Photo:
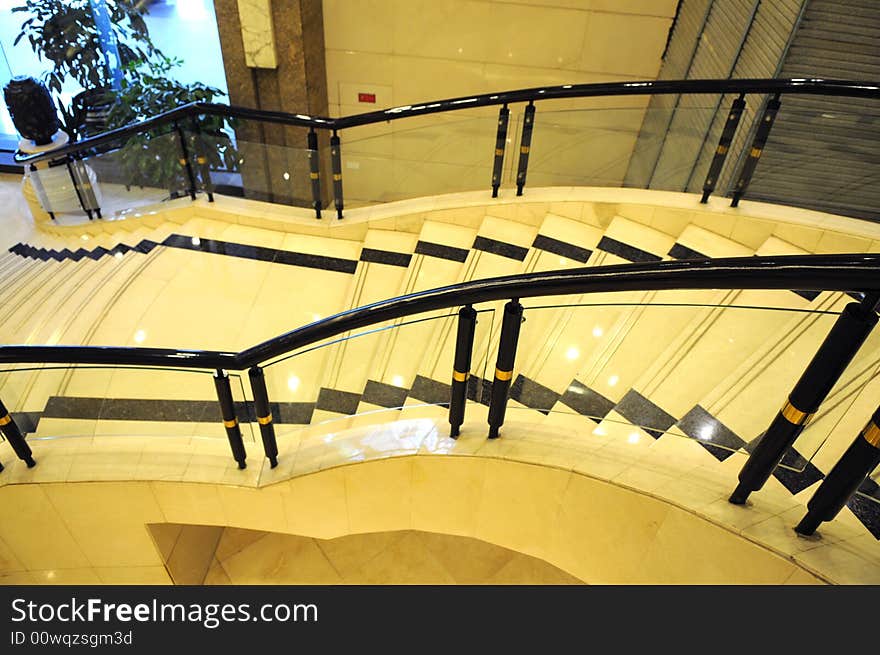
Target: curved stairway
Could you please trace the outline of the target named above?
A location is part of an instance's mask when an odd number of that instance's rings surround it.
[[[550,211],[528,224],[501,210],[473,226],[426,218],[416,232],[367,228],[360,240],[287,233],[202,218],[173,222],[119,224],[113,232],[69,237],[39,233],[0,257],[0,343],[126,345],[237,350],[311,321],[381,299],[463,281],[524,272],[669,259],[810,253],[787,240],[783,225],[754,247],[713,231],[703,220],[662,229],[623,215],[568,217]],[[733,452],[753,447],[842,307],[853,298],[831,292],[686,290],[612,293],[524,300],[525,311],[507,420],[537,422],[571,431],[576,438],[602,440],[613,432],[649,448],[671,442],[723,467]],[[280,442],[307,425],[328,422],[328,430],[415,416],[443,417],[448,400],[455,335],[455,312],[444,310],[343,338],[264,367]],[[17,366],[17,373],[0,372],[0,396],[33,439],[64,436],[175,435],[224,438],[209,374],[187,372]],[[880,335],[873,334],[774,476],[792,494],[808,494],[847,446],[873,408],[880,364]],[[468,418],[483,417],[489,397],[503,303],[480,306],[469,393]],[[874,536],[880,539],[880,490],[870,478],[848,507]],[[245,379],[233,385],[242,423],[254,421]],[[816,244],[816,251],[834,252],[833,246]]]

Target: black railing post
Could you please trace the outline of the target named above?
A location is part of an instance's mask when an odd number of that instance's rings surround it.
[[[39,177],[39,172],[35,164],[30,164],[28,169],[30,173],[27,176],[31,184],[38,199],[43,198],[47,200],[46,204],[49,204],[45,189]],[[56,219],[54,211],[44,206],[52,221],[56,221]],[[40,201],[41,206],[44,204]]]
[[[534,102],[530,101],[525,110],[523,124],[517,174],[517,196],[521,196],[526,180],[533,127],[534,121],[535,109]]]
[[[470,371],[475,332],[477,313],[472,306],[468,305],[459,310],[458,317],[457,334],[449,412],[449,421],[451,425],[450,437],[456,438],[460,432],[460,427],[464,421],[468,377]]]
[[[850,303],[844,309],[799,379],[786,402],[752,452],[738,476],[739,484],[729,499],[732,504],[744,504],[751,492],[761,489],[788,450],[806,426],[878,321],[875,310],[880,294],[872,291],[861,303]]]
[[[493,166],[492,185],[492,198],[497,197],[503,173],[503,163],[506,145],[509,116],[508,104],[504,104],[499,111],[499,115]]]
[[[80,159],[74,158],[72,168],[74,173],[79,179],[80,191],[82,195],[82,202],[95,214],[98,219],[102,218],[101,211],[95,191],[92,185],[90,177],[88,173],[89,169]]]
[[[196,185],[194,173],[190,158],[189,151],[184,133],[179,124],[175,121],[174,126],[178,136],[182,155],[179,163],[185,168],[189,185],[189,195],[193,201],[196,197]]]
[[[740,121],[745,105],[745,94],[741,94],[733,102],[725,124],[703,186],[701,203],[705,204],[715,188]]]
[[[69,154],[65,156],[65,164],[80,205],[83,210],[86,214],[89,220],[93,220],[92,211],[87,202],[85,201],[79,181],[72,165],[73,159],[72,155]]]
[[[340,138],[335,130],[330,140],[331,154],[331,163],[333,178],[333,185],[334,203],[338,219],[342,219],[344,205],[343,198],[341,151]]]
[[[254,400],[257,421],[260,429],[265,455],[269,459],[271,468],[275,468],[277,464],[278,451],[273,422],[273,418],[270,406],[263,370],[257,365],[249,369],[249,374]]]
[[[504,308],[499,348],[488,410],[489,438],[497,438],[499,430],[504,420],[508,395],[512,377],[518,341],[523,315],[523,308],[516,298],[506,304]]]
[[[0,400],[0,431],[9,443],[15,453],[21,460],[25,462],[28,468],[34,467],[36,463],[32,456],[32,452],[19,428],[7,410],[4,404]]]
[[[308,134],[308,141],[310,177],[312,197],[312,204],[316,214],[316,218],[321,219],[322,200],[320,174],[320,166],[317,134],[312,127]]]
[[[840,458],[807,503],[808,511],[795,529],[801,535],[812,535],[823,521],[830,521],[836,516],[880,461],[880,409],[878,409],[844,454]]]
[[[213,192],[213,188],[207,156],[207,150],[201,130],[201,126],[195,117],[192,117],[191,124],[193,130],[194,136],[195,153],[196,161],[199,166],[199,175],[202,180],[203,186],[209,202],[214,202]]]
[[[768,101],[747,156],[735,186],[731,206],[736,207],[747,189],[764,149],[772,127],[781,104],[778,93]]]
[[[224,425],[232,453],[240,469],[246,469],[246,452],[243,442],[240,427],[236,413],[228,373],[224,370],[218,369],[213,376]]]

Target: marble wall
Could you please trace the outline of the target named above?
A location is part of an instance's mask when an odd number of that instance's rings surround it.
[[[277,64],[274,29],[272,21],[272,12],[270,0],[238,0],[238,8],[246,66],[254,68],[275,68]]]
[[[267,110],[325,116],[328,112],[321,0],[214,0],[231,104]],[[289,204],[293,196],[307,198],[301,189],[296,193],[291,186],[292,171],[296,168],[303,169],[307,134],[304,129],[239,120],[235,129],[241,158],[242,180],[246,197]]]
[[[323,0],[328,102],[331,115],[339,116],[439,99],[528,87],[656,78],[677,0]],[[406,187],[429,193],[444,193],[485,187],[491,177],[497,108],[489,107],[346,130],[343,136],[343,171],[347,196],[365,202],[381,200]],[[648,97],[626,98],[559,100],[538,103],[529,172],[530,184],[620,186],[643,119]],[[523,105],[512,106],[504,186],[513,186]],[[375,94],[375,104],[358,101],[361,93]]]
[[[579,580],[545,561],[470,537],[409,530],[349,535],[332,539],[318,539],[304,536],[238,528],[171,524],[166,523],[149,526],[175,584],[548,584],[582,584]]]

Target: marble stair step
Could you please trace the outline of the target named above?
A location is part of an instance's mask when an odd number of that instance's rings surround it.
[[[789,393],[831,328],[836,318],[834,314],[803,314],[792,316],[773,339],[769,339],[739,365],[700,402],[702,406],[745,442],[749,442],[760,436],[787,398]],[[829,435],[833,423],[823,419],[837,407],[846,406],[858,395],[863,387],[878,371],[880,364],[880,333],[875,332],[870,335],[833,389],[814,419],[793,446],[805,457],[812,456]],[[843,293],[819,297],[814,303],[818,308],[836,313],[852,300]]]
[[[537,228],[487,215],[480,225],[469,255],[457,282],[488,278],[522,272],[537,232]],[[457,320],[452,317],[437,321],[420,363],[418,374],[424,378],[443,379],[451,378],[452,365],[454,356]],[[472,368],[480,367],[500,329],[502,313],[504,302],[483,304],[475,309],[483,310],[478,319],[472,362]]]
[[[54,291],[61,287],[73,277],[82,276],[88,271],[86,261],[75,262],[71,261],[53,262],[37,264],[29,270],[27,276],[22,276],[18,283],[10,289],[3,301],[5,312],[0,318],[0,343],[21,343],[25,337],[24,327],[42,312],[55,312],[51,302],[54,298]]]
[[[11,253],[9,253],[9,257],[3,260],[2,264],[0,264],[0,297],[14,285],[20,282],[27,272],[35,266],[36,261],[28,258],[27,259]]]
[[[598,244],[603,235],[600,229],[582,222],[548,213],[541,223],[529,251],[524,268],[528,272],[539,272],[568,269],[592,265],[599,260]],[[517,356],[520,360],[522,369],[528,369],[529,364],[537,355],[551,326],[559,321],[563,310],[547,307],[575,302],[579,296],[556,296],[523,299],[525,321],[521,327]],[[492,342],[486,359],[492,367],[497,357],[500,333],[496,332],[497,337]]]
[[[585,293],[571,306],[564,309],[544,337],[543,346],[527,364],[527,374],[530,379],[560,394],[564,393],[573,379],[583,377],[597,378],[625,340],[629,332],[637,325],[639,316],[646,311],[637,304],[650,302],[655,292]],[[599,266],[625,263],[629,261],[658,261],[667,257],[674,243],[674,237],[621,217],[614,217],[596,248],[600,254],[591,263]],[[610,373],[605,382],[614,374],[619,377],[604,385],[612,390],[602,390],[603,394],[612,398],[623,371]],[[649,243],[654,252],[638,248],[632,243]],[[523,329],[528,329],[528,318]]]
[[[809,321],[810,315],[790,311],[810,309],[811,302],[798,294],[783,290],[729,290],[717,292],[718,296],[706,304],[718,306],[688,310],[658,310],[658,318],[665,324],[671,314],[692,314],[693,320],[664,342],[668,345],[651,363],[632,389],[672,416],[681,417],[687,413],[746,357],[764,345],[793,317]],[[779,251],[804,252],[791,245],[772,239],[758,249],[758,254],[774,254]],[[774,308],[774,311],[758,309],[763,306]]]
[[[426,221],[422,226],[407,276],[407,283],[400,293],[410,293],[447,286],[459,280],[475,239],[476,229],[444,223]],[[376,390],[383,389],[382,385],[411,388],[416,379],[422,357],[427,345],[431,343],[432,335],[442,319],[436,318],[454,313],[455,309],[434,311],[394,321],[396,327],[379,335],[371,365],[369,379],[377,383]]]
[[[413,253],[419,238],[414,234],[372,229],[366,232],[358,266],[356,292],[351,301],[352,308],[360,307],[404,293],[411,283]],[[375,354],[381,349],[384,333],[376,330],[387,326],[379,325],[343,335],[349,337],[331,349],[329,362],[322,381],[322,387],[358,393],[362,393],[373,368]]]
[[[705,364],[690,355],[724,305],[735,301],[738,292],[718,290],[659,291],[654,297],[655,306],[648,309],[643,316],[649,329],[633,336],[651,340],[651,344],[643,354],[644,368],[631,387],[642,396],[652,399],[674,416],[681,416],[697,402],[705,390],[704,380],[707,374]],[[748,247],[691,224],[685,228],[670,251],[671,256],[681,259],[740,257],[754,254]],[[676,373],[684,367],[687,373]],[[719,344],[706,344],[709,349]],[[673,306],[662,306],[663,302]]]

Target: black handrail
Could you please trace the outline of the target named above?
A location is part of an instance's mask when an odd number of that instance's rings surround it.
[[[389,299],[346,311],[296,329],[237,353],[136,347],[0,345],[0,363],[49,363],[127,365],[184,368],[242,370],[323,340],[360,328],[411,315],[441,309],[514,298],[604,292],[679,289],[794,289],[867,292],[880,290],[880,254],[839,254],[835,255],[793,255],[773,257],[745,257],[698,260],[684,260],[591,267],[505,276],[466,282]]]
[[[784,93],[873,98],[880,98],[880,85],[875,82],[839,80],[816,78],[791,78],[787,79],[708,79],[639,81],[548,86],[460,97],[391,108],[344,117],[334,118],[261,110],[215,103],[190,103],[142,121],[76,142],[46,153],[14,156],[17,162],[29,164],[53,159],[66,154],[85,151],[118,141],[164,125],[202,114],[337,131],[352,127],[397,120],[413,116],[447,112],[471,108],[554,99],[617,96],[679,94]]]

